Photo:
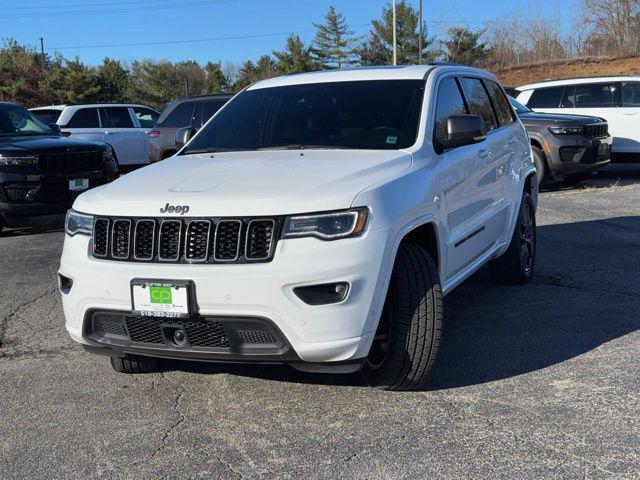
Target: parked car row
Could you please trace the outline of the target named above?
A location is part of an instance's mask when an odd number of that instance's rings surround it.
[[[602,118],[607,124],[613,138],[612,151],[615,160],[631,161],[640,159],[640,76],[620,76],[618,77],[597,77],[548,81],[522,86],[515,89],[517,93],[516,100],[536,112],[584,115]]]

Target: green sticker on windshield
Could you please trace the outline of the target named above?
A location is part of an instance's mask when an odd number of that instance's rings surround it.
[[[398,137],[396,136],[387,136],[386,140],[386,144],[396,144],[398,139]]]

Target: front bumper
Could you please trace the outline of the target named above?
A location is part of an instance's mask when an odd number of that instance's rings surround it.
[[[281,240],[270,263],[240,265],[236,264],[146,264],[98,260],[89,256],[91,238],[81,235],[66,237],[59,273],[73,281],[71,289],[63,289],[62,298],[67,330],[74,340],[89,346],[111,349],[113,354],[132,353],[175,358],[193,359],[193,350],[170,344],[150,346],[132,342],[115,344],[92,334],[87,323],[93,311],[104,311],[130,314],[132,309],[130,284],[134,278],[143,279],[187,280],[193,283],[200,317],[231,324],[249,318],[265,319],[281,336],[285,350],[261,352],[264,356],[255,356],[256,352],[240,348],[223,350],[213,348],[196,351],[198,360],[277,362],[281,363],[310,362],[345,362],[367,356],[380,313],[375,306],[384,291],[384,282],[389,234],[389,230],[371,230],[361,237],[330,242],[309,238]],[[293,291],[294,287],[347,281],[350,285],[348,297],[339,304],[311,306],[301,301]]]
[[[549,167],[552,175],[559,177],[596,170],[610,163],[612,139],[610,136],[605,138],[595,139],[588,139],[581,136],[556,136],[550,135],[548,142],[549,148],[547,151],[549,162]]]
[[[43,174],[33,168],[26,169],[22,172],[12,169],[12,171],[0,171],[0,214],[9,226],[24,226],[30,217],[65,213],[72,205],[77,196],[83,192],[73,192],[69,190],[69,181],[74,179],[85,178],[89,180],[89,189],[103,185],[116,178],[118,174],[114,164],[102,171],[79,172],[70,174]]]

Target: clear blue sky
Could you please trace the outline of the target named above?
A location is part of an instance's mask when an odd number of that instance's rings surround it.
[[[331,4],[346,16],[353,29],[359,34],[367,33],[370,19],[378,17],[387,0],[114,0],[110,1],[90,0],[2,0],[0,11],[0,38],[15,38],[21,43],[39,45],[39,38],[44,36],[47,53],[59,50],[68,58],[78,55],[86,63],[99,64],[105,56],[126,61],[144,58],[178,60],[194,59],[201,63],[211,60],[241,62],[281,48],[288,33],[298,33],[307,42],[313,38],[313,22],[320,22]],[[465,25],[479,29],[483,22],[506,14],[517,8],[526,15],[535,10],[544,12],[566,25],[570,23],[569,0],[423,0],[426,20],[432,33],[444,32],[453,25]],[[419,0],[408,0],[417,6]],[[158,42],[185,42],[159,44]]]

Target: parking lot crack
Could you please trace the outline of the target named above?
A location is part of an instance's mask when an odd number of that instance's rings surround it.
[[[23,309],[40,300],[50,295],[54,294],[57,290],[57,288],[52,288],[44,293],[33,298],[18,305],[13,309],[8,312],[8,314],[0,318],[0,351],[3,346],[3,342],[7,327],[10,321],[20,313]]]

